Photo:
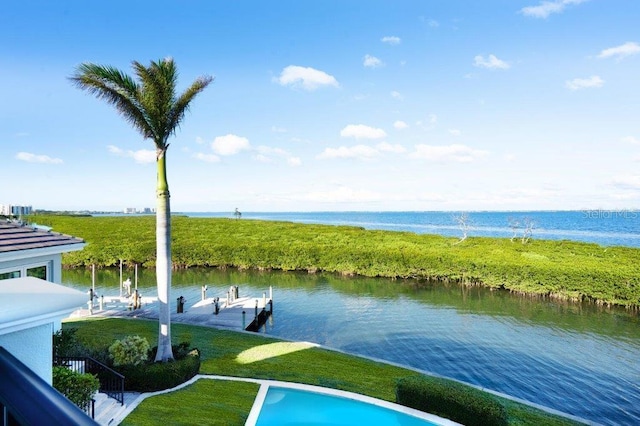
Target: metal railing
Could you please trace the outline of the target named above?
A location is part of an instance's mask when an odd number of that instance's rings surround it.
[[[95,419],[95,399],[91,398],[83,407],[80,407],[85,413],[93,419]]]
[[[55,365],[62,365],[80,373],[88,373],[96,375],[100,383],[100,387],[99,391],[115,399],[123,405],[124,403],[124,395],[125,377],[102,363],[90,357],[54,357],[54,361]]]
[[[98,425],[80,409],[4,348],[0,346],[0,409],[0,425],[58,425],[62,426],[75,425]]]

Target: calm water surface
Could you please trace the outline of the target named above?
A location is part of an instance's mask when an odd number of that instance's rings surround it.
[[[187,299],[187,307],[199,300],[202,284],[208,284],[208,296],[223,296],[230,285],[240,285],[240,295],[259,296],[272,285],[274,290],[274,316],[261,332],[290,339],[309,341],[351,352],[383,359],[472,383],[604,424],[629,425],[640,424],[640,318],[623,310],[604,310],[590,305],[566,304],[516,296],[506,292],[452,285],[432,284],[364,278],[345,278],[330,274],[310,274],[224,270],[195,269],[174,272],[172,300],[183,294]],[[118,294],[118,271],[97,271],[97,294]],[[91,271],[63,271],[63,283],[86,291],[91,285]],[[155,295],[155,277],[153,271],[141,270],[139,274],[139,288],[143,295]]]
[[[514,234],[522,236],[525,221],[530,221],[533,225],[533,238],[557,240],[563,239],[609,245],[640,247],[640,210],[581,210],[579,211],[514,211],[510,212],[490,211],[475,211],[467,212],[468,236],[511,238]],[[461,212],[413,212],[247,212],[242,214],[242,219],[254,219],[357,226],[369,229],[404,231],[460,237],[462,235],[455,219]],[[182,213],[194,217],[233,217],[231,212],[223,213]],[[518,226],[511,226],[517,222]]]

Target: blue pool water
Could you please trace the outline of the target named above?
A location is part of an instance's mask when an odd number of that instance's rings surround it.
[[[256,426],[279,426],[308,424],[344,426],[357,425],[419,426],[438,425],[429,421],[387,408],[337,396],[330,395],[295,389],[269,386]]]

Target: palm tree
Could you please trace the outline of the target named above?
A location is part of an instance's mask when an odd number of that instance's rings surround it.
[[[205,89],[214,78],[207,76],[198,77],[182,94],[176,96],[177,69],[172,58],[166,58],[156,62],[152,61],[148,67],[133,60],[132,67],[136,75],[137,80],[116,68],[88,63],[80,64],[70,78],[74,85],[113,105],[122,116],[140,132],[145,139],[152,139],[155,144],[157,161],[156,262],[156,266],[159,312],[158,350],[155,360],[164,362],[173,359],[171,344],[170,315],[169,305],[171,285],[171,236],[170,195],[167,181],[166,166],[166,153],[169,146],[168,139],[175,132],[195,96]]]

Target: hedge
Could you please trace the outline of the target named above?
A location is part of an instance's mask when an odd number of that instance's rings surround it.
[[[114,367],[117,371],[125,376],[125,390],[129,391],[144,392],[149,392],[167,389],[174,387],[187,381],[193,377],[199,372],[200,366],[200,353],[198,349],[193,349],[182,358],[176,357],[173,361],[163,362],[153,362],[136,366],[130,365]],[[174,355],[177,348],[174,346]]]
[[[505,408],[493,397],[473,387],[464,384],[430,376],[411,376],[399,380],[396,389],[396,403],[440,416],[468,426],[507,426],[508,418]]]

